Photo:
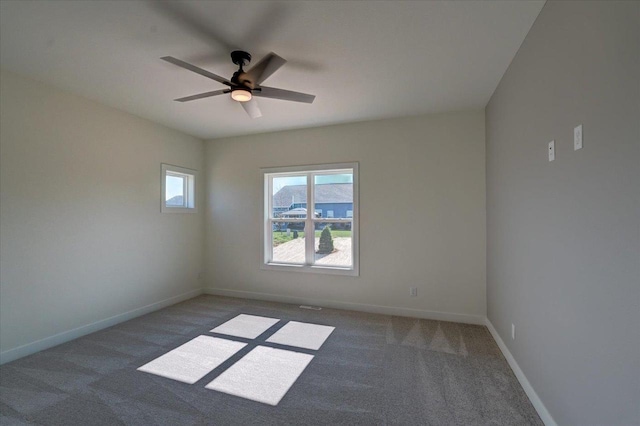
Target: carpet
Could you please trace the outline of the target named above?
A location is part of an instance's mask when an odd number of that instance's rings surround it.
[[[487,329],[483,326],[327,309],[317,311],[302,309],[295,305],[213,296],[201,296],[0,366],[0,424],[81,425],[287,425],[543,425]],[[275,406],[250,399],[248,395],[231,395],[234,366],[258,348],[285,349],[282,345],[266,341],[292,321],[336,327],[318,350],[290,346],[287,351],[313,357]],[[232,340],[246,345],[192,384],[136,370],[200,336]],[[209,332],[239,315],[250,315],[280,320],[255,338],[231,337]],[[256,383],[256,393],[275,400],[279,393],[260,392]],[[215,383],[229,392],[206,389]]]
[[[206,336],[199,336],[144,365],[136,370],[153,374],[191,384],[195,383],[244,347],[247,344],[238,342]]]
[[[265,342],[315,350],[318,350],[333,331],[335,327],[323,325],[304,323],[295,321],[291,321],[286,324],[270,337]]]
[[[279,322],[279,319],[251,315],[241,314],[209,331],[214,333],[218,333],[237,337],[241,337],[249,339],[255,339],[275,324]]]
[[[275,406],[277,405],[314,357],[308,354],[261,346],[258,346],[209,383],[206,388]]]

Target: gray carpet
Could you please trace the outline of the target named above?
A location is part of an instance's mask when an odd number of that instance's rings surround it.
[[[201,296],[4,365],[0,369],[0,425],[40,424],[45,425],[135,425],[319,424],[378,425],[390,424],[413,425],[543,425],[486,328],[480,326],[326,309],[319,311],[304,310],[294,305],[209,296]],[[335,326],[335,330],[318,351],[295,349],[316,356],[276,407],[205,389],[205,385],[254,348],[256,343],[266,346],[279,347],[264,341],[285,324],[286,319]],[[190,385],[135,370],[140,366],[200,335],[214,336],[209,330],[242,313],[283,319],[255,340],[230,338],[250,344],[196,383]]]

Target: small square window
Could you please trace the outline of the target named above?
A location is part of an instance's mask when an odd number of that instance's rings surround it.
[[[161,212],[196,212],[196,198],[195,194],[196,174],[195,170],[185,168],[166,164],[162,164],[161,183],[162,190],[161,197]]]

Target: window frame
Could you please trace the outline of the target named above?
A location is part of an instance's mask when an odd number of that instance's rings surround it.
[[[197,170],[187,168],[169,164],[161,163],[161,213],[197,213],[198,204],[197,201]],[[183,186],[183,206],[168,206],[166,203],[166,180],[167,176],[184,177]]]
[[[353,276],[359,276],[359,166],[357,162],[327,164],[262,168],[261,173],[263,181],[263,197],[264,201],[261,237],[261,269],[267,270],[288,271]],[[276,218],[271,217],[272,207],[273,177],[286,176],[307,176],[307,219],[286,219],[287,222],[297,222],[304,223],[305,235],[308,235],[307,230],[310,226],[315,234],[315,222],[330,223],[342,223],[351,222],[352,238],[352,267],[347,267],[324,265],[314,265],[315,255],[315,238],[306,238],[305,243],[305,264],[300,264],[277,262],[272,262],[272,241],[273,223],[280,221]],[[316,218],[314,214],[308,214],[316,209],[314,200],[315,192],[315,175],[325,175],[330,173],[343,174],[348,170],[353,174],[353,218],[332,218],[322,217]]]

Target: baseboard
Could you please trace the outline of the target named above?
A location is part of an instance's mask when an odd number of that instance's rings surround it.
[[[486,320],[486,325],[514,373],[537,412],[539,416],[546,426],[557,426],[557,423],[556,423],[535,391],[504,342],[488,318]]]
[[[137,317],[203,294],[203,289],[197,289],[120,314],[63,332],[11,349],[5,351],[0,353],[0,365],[58,345],[97,331]]]
[[[286,303],[312,305],[328,308],[359,311],[363,312],[419,318],[444,321],[483,325],[485,324],[485,316],[443,312],[400,307],[384,306],[320,299],[287,296],[267,293],[243,291],[220,288],[205,288],[204,293],[214,295]]]

